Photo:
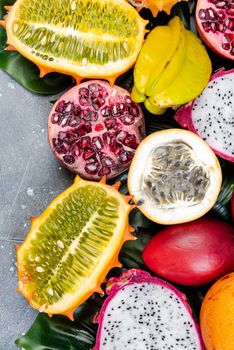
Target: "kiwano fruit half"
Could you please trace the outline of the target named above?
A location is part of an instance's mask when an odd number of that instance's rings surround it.
[[[17,249],[18,283],[18,289],[31,304],[35,308],[50,315],[57,314],[63,314],[72,319],[74,310],[96,291],[102,293],[100,286],[111,267],[121,266],[118,260],[118,255],[123,243],[128,239],[133,239],[129,232],[131,229],[128,224],[128,215],[132,207],[128,203],[131,197],[121,195],[118,191],[119,183],[113,186],[106,185],[103,180],[98,183],[83,180],[77,176],[74,184],[57,197],[39,217],[32,220],[32,227],[26,239],[21,247]]]
[[[142,45],[147,21],[143,20],[134,8],[124,0],[73,0],[46,0],[42,1],[36,0],[17,0],[13,7],[7,7],[9,13],[2,25],[6,28],[8,49],[15,49],[38,66],[42,77],[50,72],[58,72],[71,75],[79,82],[84,78],[98,78],[107,79],[112,85],[118,76],[128,70],[135,62]]]

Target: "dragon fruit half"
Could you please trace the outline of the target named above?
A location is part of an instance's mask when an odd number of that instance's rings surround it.
[[[191,310],[186,300],[185,296],[171,285],[164,281],[155,277],[144,271],[136,269],[131,269],[123,274],[118,278],[114,278],[109,281],[107,288],[107,293],[109,296],[105,301],[99,314],[95,321],[99,324],[95,347],[93,350],[161,350],[181,350],[185,349],[190,350],[199,350],[204,349],[201,339],[198,327],[193,318]]]
[[[234,69],[227,71],[221,69],[212,76],[207,86],[200,96],[190,103],[183,106],[176,112],[175,119],[180,126],[198,134],[200,136],[205,140],[217,155],[229,161],[234,162],[234,89]]]

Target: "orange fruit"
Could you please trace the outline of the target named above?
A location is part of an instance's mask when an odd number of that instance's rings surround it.
[[[202,336],[206,349],[207,350],[234,350],[234,272],[223,277],[219,280],[210,288],[203,301],[200,316],[200,324]]]

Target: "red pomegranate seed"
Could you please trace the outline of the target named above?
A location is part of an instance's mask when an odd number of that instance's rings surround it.
[[[94,126],[94,130],[98,132],[100,132],[104,130],[104,126],[101,124],[97,124]]]
[[[106,175],[109,179],[121,173],[127,169],[135,149],[145,135],[144,119],[140,108],[131,99],[129,93],[125,90],[117,86],[111,87],[106,81],[97,81],[93,80],[81,84],[66,92],[64,96],[55,104],[50,115],[48,128],[51,146],[56,157],[70,170],[77,173],[82,177],[97,180]]]

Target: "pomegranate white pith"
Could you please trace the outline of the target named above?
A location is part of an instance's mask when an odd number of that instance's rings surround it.
[[[63,95],[54,106],[49,116],[48,123],[48,128],[50,145],[57,159],[71,171],[80,175],[81,177],[93,180],[100,180],[105,174],[108,178],[112,178],[128,169],[134,153],[139,144],[145,135],[145,129],[143,113],[138,105],[132,101],[129,94],[125,89],[115,86],[111,87],[107,82],[94,80],[86,82],[74,87]]]

